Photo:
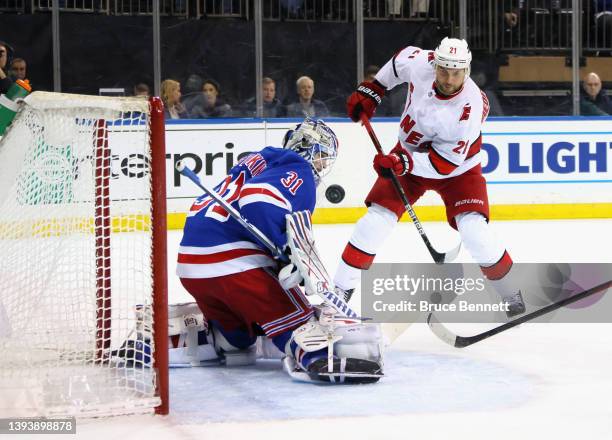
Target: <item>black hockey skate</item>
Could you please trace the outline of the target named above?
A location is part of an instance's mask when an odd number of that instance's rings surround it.
[[[382,365],[375,361],[352,358],[340,358],[334,357],[333,362],[333,372],[328,372],[328,359],[326,358],[316,360],[309,365],[307,374],[313,380],[335,383],[354,384],[365,384],[378,382],[384,375],[382,371]]]
[[[508,304],[508,308],[506,314],[509,319],[521,314],[525,313],[526,309],[525,303],[524,302],[520,290],[518,293],[506,299],[504,303]]]

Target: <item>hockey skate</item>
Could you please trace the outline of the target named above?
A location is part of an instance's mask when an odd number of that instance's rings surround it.
[[[348,303],[352,297],[355,291],[355,289],[349,289],[345,290],[340,288],[340,287],[335,286],[335,291],[336,295],[344,299],[344,301]]]
[[[335,383],[358,384],[377,383],[383,375],[382,365],[376,361],[363,359],[351,358],[343,358],[333,357],[333,368],[329,368],[328,358],[323,358],[312,362],[308,367],[307,375],[313,380]]]

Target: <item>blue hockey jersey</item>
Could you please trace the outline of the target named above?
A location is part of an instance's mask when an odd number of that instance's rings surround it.
[[[267,146],[261,151],[248,155],[232,168],[229,175],[213,189],[281,249],[287,244],[285,214],[306,209],[313,213],[316,199],[316,185],[311,165],[294,151]],[[178,256],[177,275],[183,278],[211,278],[241,272],[259,267],[275,266],[276,262],[266,248],[209,196],[203,194],[193,204],[188,214]]]

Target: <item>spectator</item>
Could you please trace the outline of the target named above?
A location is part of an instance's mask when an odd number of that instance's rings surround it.
[[[229,117],[231,116],[231,107],[220,96],[220,86],[214,79],[208,79],[203,82],[202,91],[194,101],[190,114],[192,118],[206,118]]]
[[[602,89],[602,85],[601,80],[597,74],[592,72],[585,76],[583,82],[583,86],[585,93],[581,94],[580,105],[580,111],[581,115],[608,115],[612,114],[612,102]]]
[[[26,61],[22,58],[14,58],[10,64],[10,75],[13,80],[22,79],[20,80],[25,80],[27,76],[26,69],[27,68]]]
[[[147,98],[150,96],[150,90],[149,86],[145,83],[137,83],[133,88],[133,96],[143,96]]]
[[[270,118],[283,117],[285,114],[285,109],[280,100],[276,96],[276,85],[274,80],[268,77],[264,77],[262,81],[263,115],[264,118]],[[245,103],[246,111],[249,116],[256,116],[256,98],[255,97],[248,99]]]
[[[165,79],[161,85],[161,98],[165,106],[164,113],[166,119],[184,119],[189,117],[188,113],[180,101],[181,95],[180,86],[180,82],[170,79]]]
[[[201,103],[203,99],[202,94],[203,79],[199,75],[195,74],[191,74],[184,83],[183,91],[183,95],[182,102],[190,116],[193,117],[193,110],[196,104],[199,102]]]
[[[296,81],[297,91],[299,98],[299,100],[287,106],[287,117],[298,117],[302,118],[307,117],[316,117],[316,118],[329,116],[329,112],[325,104],[321,101],[313,98],[315,89],[313,80],[307,76],[302,76]]]
[[[12,47],[8,44],[0,40],[0,93],[5,94],[11,86],[13,82],[7,75],[6,69],[12,57],[13,53]]]
[[[402,115],[404,106],[404,102],[408,92],[408,87],[407,83],[404,83],[386,92],[385,99],[378,107],[376,111],[376,116],[383,117],[398,117]],[[376,73],[380,70],[380,67],[376,65],[368,65],[364,72],[364,81],[372,82],[375,78]]]

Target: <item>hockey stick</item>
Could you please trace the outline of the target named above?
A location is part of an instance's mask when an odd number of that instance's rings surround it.
[[[575,295],[554,303],[528,314],[482,333],[471,336],[460,336],[455,334],[444,326],[431,312],[428,316],[427,322],[433,333],[439,338],[446,343],[457,348],[464,348],[471,345],[526,322],[583,299],[598,292],[604,291],[612,286],[612,279],[599,285]]]
[[[175,166],[180,173],[189,179],[213,199],[221,206],[237,221],[244,227],[276,257],[285,263],[291,261],[286,254],[279,248],[262,232],[255,226],[242,217],[240,213],[236,210],[218,194],[205,187],[198,176],[190,169],[183,164],[182,161],[178,161]],[[323,300],[341,314],[349,318],[360,319],[357,313],[341,298],[333,292],[328,289],[316,289],[315,293],[320,296]]]
[[[440,253],[435,250],[431,244],[417,216],[408,200],[408,199],[396,175],[391,171],[391,180],[405,208],[413,222],[433,259],[436,264],[441,264],[453,261],[458,255],[461,247],[461,243],[451,250],[445,253]],[[367,131],[378,153],[384,155],[381,145],[366,115],[362,113],[361,116],[361,120]]]
[[[322,297],[326,303],[332,303],[334,309],[351,318],[356,318],[357,314],[336,294],[330,290],[330,286],[333,287],[333,283],[318,254],[312,234],[311,221],[311,217],[309,211],[299,211],[286,215],[287,223],[287,232],[288,246],[291,251],[291,260],[302,274],[309,274],[303,276],[307,288],[307,292],[313,292]],[[369,318],[357,318],[363,321]]]

